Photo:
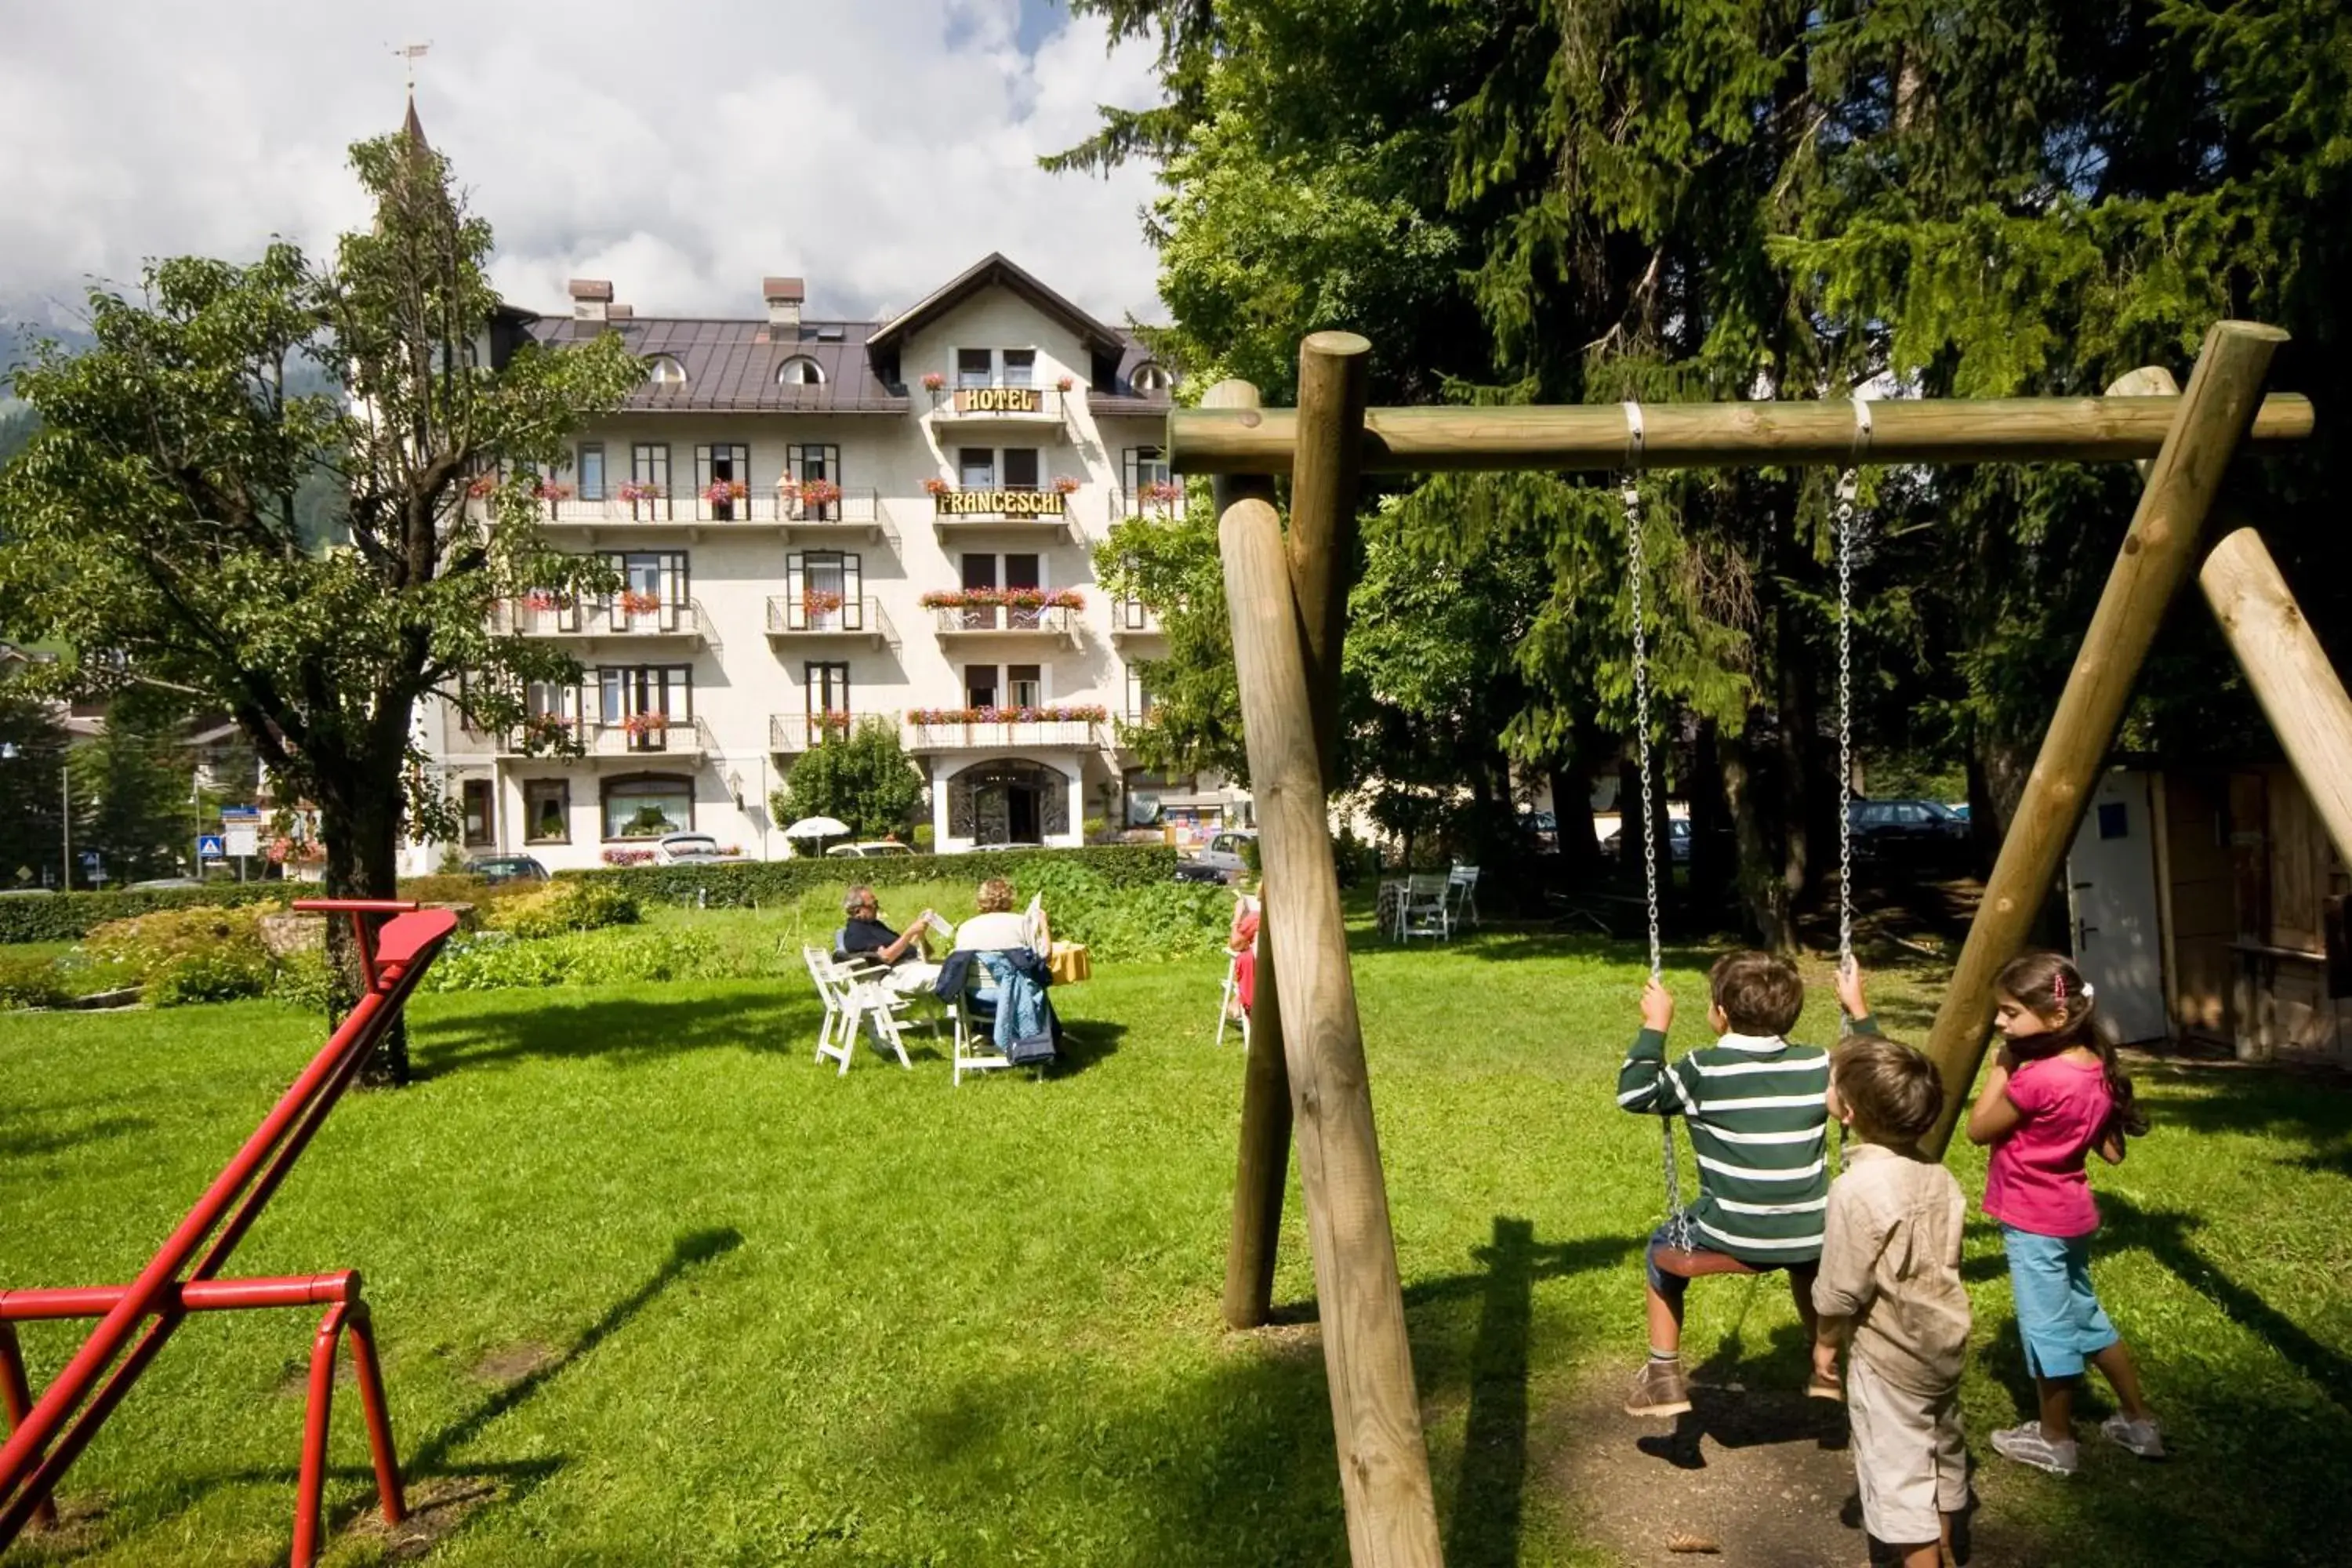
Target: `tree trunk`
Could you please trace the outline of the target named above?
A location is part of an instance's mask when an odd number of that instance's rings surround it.
[[[1592,775],[1580,751],[1549,770],[1549,783],[1556,827],[1556,844],[1564,881],[1571,887],[1598,879],[1602,870],[1591,809]]]
[[[1794,952],[1787,887],[1774,856],[1759,804],[1755,748],[1748,734],[1725,737],[1720,746],[1724,799],[1733,822],[1738,855],[1739,890],[1753,938],[1766,950],[1778,952]]]
[[[1704,720],[1696,726],[1693,766],[1686,791],[1691,815],[1690,897],[1693,908],[1703,916],[1726,907],[1738,882],[1738,852],[1729,817],[1718,727],[1715,720]]]
[[[403,806],[402,785],[396,765],[382,768],[353,765],[347,779],[320,783],[320,832],[327,852],[325,891],[330,898],[389,899],[395,897]],[[336,976],[335,1007],[339,1016],[355,1004],[362,981],[347,920],[336,919],[328,923],[329,957]],[[387,1031],[361,1076],[362,1086],[396,1087],[410,1081],[410,1066],[404,1022]]]
[[[1780,707],[1777,732],[1779,751],[1778,787],[1772,794],[1779,819],[1781,856],[1780,874],[1790,914],[1808,900],[1813,889],[1812,825],[1819,809],[1819,782],[1813,758],[1817,743],[1817,716],[1805,666],[1806,650],[1795,624],[1795,610],[1784,602],[1776,613]],[[1793,918],[1787,920],[1783,943],[1771,943],[1772,951],[1793,954],[1796,945]]]

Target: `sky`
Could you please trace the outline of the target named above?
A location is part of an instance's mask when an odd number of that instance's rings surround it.
[[[275,233],[320,249],[367,216],[344,155],[350,142],[396,128],[404,106],[401,43],[431,42],[417,68],[416,103],[425,132],[498,237],[493,281],[516,305],[568,313],[567,279],[608,279],[639,315],[761,315],[761,279],[772,274],[805,277],[811,317],[866,317],[908,306],[992,250],[1000,250],[1101,318],[1158,320],[1153,261],[1138,215],[1154,193],[1150,171],[1049,176],[1034,161],[1089,133],[1097,104],[1152,102],[1151,47],[1133,41],[1108,54],[1098,21],[1071,18],[1056,0],[493,0],[379,5],[371,0],[0,0],[0,318],[69,325],[90,278],[134,287],[143,258],[187,252],[245,258]]]

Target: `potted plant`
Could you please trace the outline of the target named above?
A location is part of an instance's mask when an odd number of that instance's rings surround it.
[[[1066,395],[1072,391],[1075,385],[1075,382],[1072,376],[1066,374],[1059,377],[1056,382],[1056,388],[1060,393]]]
[[[1184,488],[1172,480],[1160,479],[1152,481],[1143,486],[1140,492],[1141,499],[1149,506],[1163,510],[1171,510],[1184,497]]]
[[[836,629],[838,622],[835,619],[845,606],[845,600],[843,593],[828,589],[812,588],[804,591],[802,596],[803,621],[812,629],[824,630]]]
[[[638,518],[642,505],[659,500],[663,494],[662,488],[655,483],[632,480],[622,483],[615,491],[617,499],[629,506],[632,519]]]
[[[473,500],[482,500],[493,495],[499,487],[499,480],[495,474],[485,473],[477,476],[468,482],[465,492],[467,498]]]
[[[1055,478],[1052,487],[1055,493],[1066,497],[1075,494],[1081,487],[1082,482],[1077,477],[1065,475]]]
[[[625,617],[659,614],[663,607],[662,596],[656,593],[625,588],[616,597],[617,605]]]
[[[936,400],[946,385],[946,377],[942,373],[935,371],[925,374],[921,378],[921,386]]]
[[[646,741],[664,735],[669,726],[669,717],[659,710],[642,710],[629,714],[624,719],[623,729],[635,741]]]
[[[935,498],[943,498],[952,492],[952,486],[945,479],[935,476],[922,480],[922,489],[929,495]]]
[[[567,719],[560,713],[542,711],[527,714],[519,726],[523,749],[527,752],[535,752],[561,746],[571,737],[572,726]]]
[[[572,498],[574,492],[572,486],[561,482],[540,479],[534,481],[532,490],[534,497],[549,506],[551,510],[556,504]]]
[[[799,487],[799,497],[803,507],[822,508],[838,502],[844,495],[839,485],[823,478],[803,481]]]

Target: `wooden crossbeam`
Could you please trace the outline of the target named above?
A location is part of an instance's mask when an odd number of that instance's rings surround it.
[[[1643,405],[1642,466],[1658,468],[1848,463],[1858,458],[1882,464],[2146,459],[2158,454],[2181,407],[2177,397],[1874,400],[1867,444],[1858,443],[1855,413],[1846,401]],[[1452,469],[1616,470],[1629,466],[1626,417],[1616,405],[1374,408],[1366,411],[1360,460],[1364,471],[1411,472]],[[1221,409],[1203,407],[1171,411],[1167,430],[1171,468],[1183,473],[1270,473],[1290,469],[1299,445],[1299,411],[1293,409]],[[2263,400],[2246,436],[2258,447],[2308,439],[2315,425],[2311,404],[2301,395],[2280,394]]]

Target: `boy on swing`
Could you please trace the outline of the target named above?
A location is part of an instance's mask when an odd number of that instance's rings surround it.
[[[1822,1250],[1829,1177],[1825,1160],[1830,1053],[1784,1037],[1802,1012],[1803,986],[1793,963],[1759,951],[1726,954],[1711,967],[1708,1022],[1719,1038],[1667,1064],[1664,1047],[1674,1013],[1673,996],[1654,978],[1645,989],[1641,1008],[1643,1026],[1620,1071],[1618,1103],[1633,1113],[1684,1117],[1698,1167],[1700,1192],[1686,1215],[1671,1215],[1650,1238],[1645,1258],[1649,1353],[1624,1405],[1633,1416],[1669,1416],[1692,1408],[1679,1353],[1687,1279],[1701,1273],[1785,1271],[1810,1343],[1817,1327],[1811,1292]],[[1835,1378],[1814,1375],[1807,1393],[1831,1400],[1840,1397]],[[1875,1034],[1875,1025],[1865,1016],[1852,1025],[1855,1033]]]

